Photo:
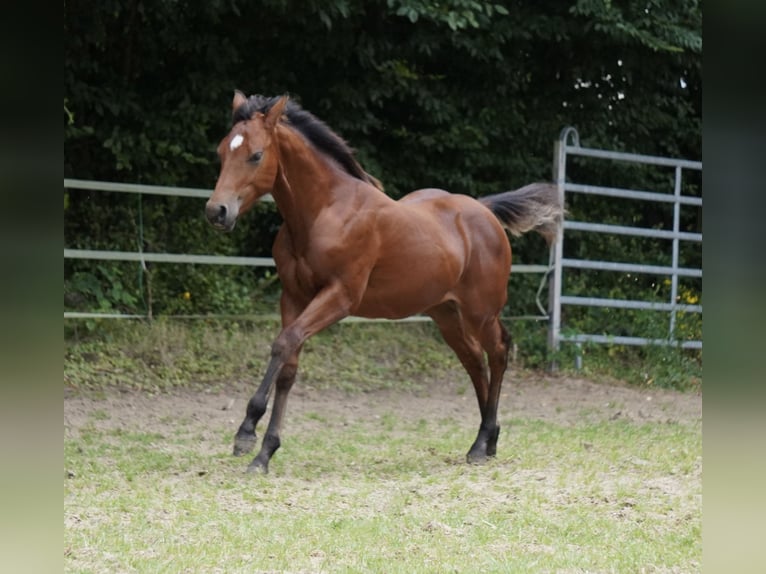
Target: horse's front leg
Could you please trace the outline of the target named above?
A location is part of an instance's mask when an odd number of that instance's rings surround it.
[[[261,448],[258,454],[248,467],[248,473],[260,470],[267,474],[269,461],[281,444],[280,433],[283,418],[289,392],[293,385],[297,373],[299,350],[284,364],[276,380],[276,392],[272,412],[266,432],[264,436]]]
[[[265,412],[272,384],[277,383],[277,392],[271,417],[260,451],[248,467],[248,471],[261,471],[268,472],[268,464],[271,458],[280,445],[280,431],[288,394],[296,375],[300,350],[307,339],[328,326],[349,315],[352,304],[347,289],[338,283],[322,290],[291,323],[284,327],[272,346],[271,357],[265,376],[257,391],[248,404],[246,416],[235,437],[235,454],[243,454],[253,448],[255,441],[255,426]],[[283,297],[283,322],[285,317],[284,296]]]
[[[246,410],[246,415],[235,436],[233,455],[240,456],[249,453],[254,449],[257,440],[256,427],[267,408],[272,383],[276,378],[278,387],[291,387],[297,370],[299,349],[292,357],[285,361],[282,353],[276,352],[276,340],[272,347],[271,359],[267,368],[266,374],[256,392],[249,401]],[[305,304],[301,305],[298,297],[290,295],[289,291],[284,289],[280,299],[280,307],[282,332],[294,322],[305,308]]]
[[[272,354],[272,356],[265,376],[255,394],[250,398],[246,410],[246,414],[235,436],[233,452],[234,456],[241,456],[251,452],[254,448],[257,440],[256,431],[256,426],[267,409],[268,401],[272,385],[275,378],[282,370],[281,359]]]

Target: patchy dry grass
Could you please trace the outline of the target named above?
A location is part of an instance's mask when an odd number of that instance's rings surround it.
[[[472,387],[454,356],[429,325],[348,325],[336,327],[311,340],[304,351],[301,371],[288,408],[282,448],[273,459],[269,476],[244,475],[248,459],[230,457],[232,437],[262,370],[276,326],[234,323],[222,327],[163,322],[107,327],[95,337],[69,333],[65,357],[65,477],[64,481],[65,565],[66,572],[344,572],[427,573],[462,572],[699,572],[701,556],[701,398],[696,395],[511,371],[504,387],[500,413],[502,429],[497,458],[484,466],[467,466],[463,459],[479,425]]]
[[[404,420],[383,408],[380,418],[324,423],[318,413],[301,413],[292,419],[289,446],[275,456],[268,476],[242,474],[246,460],[230,457],[231,429],[211,434],[188,421],[174,434],[172,425],[138,431],[105,426],[103,407],[65,439],[65,565],[68,572],[695,572],[701,568],[701,424],[639,424],[621,420],[569,426],[524,419],[506,420],[499,458],[484,466],[466,466],[461,455],[474,436],[474,423],[452,416],[435,419]]]
[[[153,391],[181,388],[208,388],[252,377],[262,370],[269,355],[271,343],[278,333],[278,325],[267,322],[176,322],[169,320],[159,320],[152,323],[113,324],[105,322],[95,334],[71,328],[65,337],[64,382],[69,389],[100,391],[111,386],[126,389]],[[450,370],[461,368],[456,357],[443,341],[434,325],[425,323],[391,325],[350,323],[331,327],[306,343],[301,358],[301,376],[304,383],[317,387],[351,390],[371,390],[385,388],[410,388],[437,380]]]

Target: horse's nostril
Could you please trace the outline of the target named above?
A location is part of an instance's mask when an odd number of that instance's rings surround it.
[[[225,222],[227,214],[227,208],[225,204],[208,204],[206,207],[206,215],[209,221],[213,224],[222,224]]]

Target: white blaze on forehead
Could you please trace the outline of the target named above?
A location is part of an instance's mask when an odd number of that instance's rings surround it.
[[[241,146],[244,140],[243,136],[241,134],[237,134],[231,139],[230,144],[230,150],[232,151],[236,149]]]

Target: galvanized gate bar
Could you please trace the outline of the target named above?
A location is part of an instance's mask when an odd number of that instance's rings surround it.
[[[677,166],[675,170],[674,189],[674,196],[679,199],[681,195],[681,184],[682,174],[681,167]],[[672,266],[677,269],[679,261],[679,238],[677,237],[672,240]],[[677,299],[678,287],[678,274],[673,274],[671,278],[671,285],[670,304],[674,303]],[[673,228],[673,232],[678,233],[680,229],[680,203],[674,203]],[[671,309],[668,338],[673,340],[675,332],[676,309]]]
[[[688,241],[702,242],[702,234],[676,231],[663,230],[626,226],[622,226],[575,221],[564,221],[564,229],[588,231],[611,234],[637,236],[664,239],[680,239]]]
[[[71,189],[89,190],[166,196],[185,197],[190,197],[208,199],[211,195],[213,190],[209,189],[164,186],[101,181],[64,178],[64,188]],[[261,201],[274,202],[271,194],[261,197]]]
[[[640,346],[648,345],[648,344],[660,346],[675,346],[687,349],[702,349],[702,341],[679,341],[664,339],[656,339],[636,337],[601,335],[591,335],[579,334],[577,335],[562,335],[559,340],[563,341],[577,343],[583,343],[590,342],[604,344],[610,344]]]
[[[574,155],[638,163],[671,167],[677,167],[696,170],[702,170],[702,162],[696,161],[638,154],[629,153],[606,150],[579,147],[579,145],[566,145],[563,153]]]
[[[678,203],[694,206],[702,206],[702,198],[698,197],[681,195],[677,196],[665,193],[628,190],[620,188],[616,188],[570,183],[565,183],[565,191],[613,197],[642,200],[657,202]]]
[[[676,268],[668,266],[661,266],[602,261],[580,260],[565,258],[561,259],[561,265],[566,268],[576,268],[594,270],[616,271],[634,273],[664,275],[674,275],[699,278],[702,278],[702,270],[690,268]]]
[[[549,280],[549,299],[548,303],[550,320],[548,334],[548,348],[554,351],[559,351],[561,336],[560,332],[561,322],[561,301],[563,270],[561,263],[563,256],[563,238],[564,228],[562,224],[557,231],[556,238],[549,255],[550,262],[553,267],[553,273]],[[559,138],[554,144],[553,179],[557,186],[561,206],[565,205],[566,150],[568,139],[573,139],[575,144],[579,147],[579,135],[573,127],[566,127],[561,130]],[[557,366],[553,362],[550,367],[555,370]]]
[[[64,249],[64,258],[77,259],[109,260],[124,261],[199,264],[209,264],[255,266],[262,266],[275,267],[274,259],[265,257],[248,257],[178,254],[94,250]]]
[[[64,188],[113,192],[131,193],[186,197],[204,198],[206,199],[210,197],[212,190],[206,189],[179,187],[168,187],[152,185],[133,184],[114,182],[95,181],[64,178]]]
[[[278,314],[218,314],[212,315],[206,314],[172,315],[172,319],[195,320],[215,320],[220,319],[280,322],[282,317]],[[149,317],[143,314],[78,312],[64,312],[64,318],[79,319],[146,319]],[[379,319],[349,316],[341,320],[342,323],[386,323],[390,322],[399,323],[426,322],[433,321],[430,317],[423,315],[416,315],[399,319]],[[521,320],[542,321],[548,320],[548,316],[530,315],[513,316],[501,317],[501,321],[517,321]]]
[[[612,299],[591,297],[569,296],[563,295],[561,298],[562,305],[566,304],[571,305],[610,308],[636,309],[662,311],[678,311],[702,313],[702,306],[685,304],[657,302]]]
[[[263,257],[249,257],[159,253],[72,249],[64,248],[64,259],[76,259],[125,261],[196,264],[231,265],[266,267],[275,267],[275,262],[273,258]],[[517,264],[512,267],[514,273],[546,273],[551,269],[544,265],[531,265]]]

